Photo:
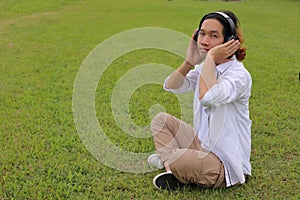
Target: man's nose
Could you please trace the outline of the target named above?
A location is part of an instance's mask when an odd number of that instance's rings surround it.
[[[209,42],[207,34],[206,36],[202,37],[200,41],[200,44],[204,46],[206,46],[210,43]]]

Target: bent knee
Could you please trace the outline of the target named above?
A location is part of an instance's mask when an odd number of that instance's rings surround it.
[[[160,112],[154,116],[151,122],[151,129],[152,133],[155,133],[163,127],[169,115],[169,114],[164,112]]]
[[[152,123],[154,121],[158,121],[165,120],[169,115],[169,114],[164,112],[160,112],[154,116],[152,120]]]

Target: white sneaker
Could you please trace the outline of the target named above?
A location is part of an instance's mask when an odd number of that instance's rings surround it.
[[[160,159],[157,154],[153,154],[149,156],[148,159],[148,163],[151,167],[159,169],[163,169],[164,167],[163,163]]]

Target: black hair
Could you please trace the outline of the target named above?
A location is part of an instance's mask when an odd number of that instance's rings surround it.
[[[207,19],[215,19],[219,21],[223,26],[223,31],[224,41],[222,42],[227,42],[230,37],[233,36],[235,37],[233,38],[239,40],[241,45],[240,47],[235,53],[237,60],[241,61],[245,59],[246,53],[246,48],[242,46],[243,42],[244,42],[244,38],[241,30],[240,23],[238,19],[234,13],[228,10],[222,10],[218,11],[224,13],[229,17],[230,17],[235,27],[233,31],[232,30],[229,20],[225,18],[222,14],[218,14],[218,12],[216,12],[205,15],[201,20],[199,24],[199,28],[198,31],[200,30],[203,22]],[[197,35],[194,37],[197,38]],[[198,40],[196,39],[195,39],[196,41]]]
[[[232,28],[228,20],[223,16],[217,12],[210,13],[204,16],[203,17],[200,22],[199,25],[199,30],[200,30],[203,23],[206,19],[215,19],[219,21],[223,26],[223,30],[224,42],[226,42],[229,37],[233,35],[234,36],[238,39],[240,39],[236,36],[236,28],[239,24],[239,22],[237,18],[233,12],[227,10],[225,11],[218,11],[224,13],[230,17],[233,22],[235,26],[234,28],[235,30],[232,30]]]

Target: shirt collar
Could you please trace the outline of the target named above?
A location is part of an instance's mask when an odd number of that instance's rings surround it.
[[[217,72],[218,70],[221,74],[222,73],[227,70],[230,66],[232,66],[233,63],[237,61],[236,57],[237,56],[233,55],[228,62],[223,63],[218,65],[217,67],[216,65]]]

